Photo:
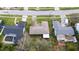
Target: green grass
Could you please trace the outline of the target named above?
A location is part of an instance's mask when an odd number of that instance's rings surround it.
[[[0,7],[0,10],[24,10],[24,7],[12,7],[9,9],[5,7],[4,9],[4,7]]]
[[[29,28],[30,28],[32,21],[31,23],[32,16],[28,16],[26,26],[26,31],[29,32]]]
[[[14,25],[14,18],[2,18],[0,17],[1,21],[2,19],[4,23],[6,25]]]
[[[36,10],[36,7],[29,7],[28,10]]]
[[[54,8],[52,7],[39,7],[39,10],[42,11],[54,10]],[[32,10],[36,11],[36,8],[38,7],[29,7],[28,10]]]
[[[0,16],[4,16],[13,17],[22,17],[22,15],[14,15],[4,14],[0,14]]]
[[[69,51],[77,51],[78,49],[78,44],[77,43],[69,42],[64,43],[66,44],[66,50]]]
[[[3,35],[1,35],[0,38],[0,43],[2,43]]]
[[[6,44],[8,45],[0,43],[0,51],[15,51],[16,50],[14,45],[10,45]]]
[[[79,9],[79,7],[60,7],[60,10],[70,10],[75,9]]]
[[[12,18],[0,17],[0,20],[3,20],[4,25],[14,25],[14,22],[15,18]],[[17,21],[20,22],[21,20],[21,18],[17,18]]]
[[[24,7],[16,7],[16,9],[10,8],[10,10],[24,10]]]
[[[39,10],[43,11],[42,10],[44,11],[53,10],[55,9],[52,7],[39,7]]]

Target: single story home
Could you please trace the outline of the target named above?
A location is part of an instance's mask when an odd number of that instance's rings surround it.
[[[18,40],[20,40],[23,36],[23,34],[25,30],[25,24],[27,23],[24,22],[19,23],[16,27],[15,25],[13,26],[5,26],[3,33],[4,34],[3,43],[12,44],[17,44]]]
[[[62,27],[60,22],[58,21],[54,21],[52,22],[55,33],[56,37],[58,35],[74,35],[74,31],[72,27],[71,26],[67,27]]]
[[[59,21],[54,21],[52,22],[55,34],[55,36],[56,36],[58,41],[63,41],[67,42],[68,41],[77,42],[76,37],[72,36],[75,34],[73,28],[70,26],[66,27],[68,26],[63,27]]]
[[[30,27],[29,34],[32,35],[42,35],[44,39],[45,38],[49,38],[49,29],[48,22],[46,21],[42,21],[42,23],[37,25],[31,26]]]

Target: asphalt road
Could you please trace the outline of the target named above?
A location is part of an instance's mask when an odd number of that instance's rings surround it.
[[[79,9],[75,9],[77,10],[64,10],[52,11],[28,11],[22,10],[24,11],[14,10],[0,10],[0,14],[9,14],[22,15],[66,15],[70,14],[79,13]]]

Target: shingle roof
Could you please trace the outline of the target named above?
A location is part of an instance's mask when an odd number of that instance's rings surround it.
[[[22,37],[23,33],[22,29],[14,26],[9,26],[11,27],[7,26],[6,26],[3,32],[4,35],[9,34],[16,34],[16,38],[15,41],[16,41]]]
[[[49,31],[48,22],[44,21],[40,24],[42,25],[30,26],[30,30],[29,34],[49,34]]]
[[[17,25],[19,26],[5,26],[5,28],[3,32],[4,35],[9,34],[15,34],[16,36],[15,41],[16,43],[19,38],[20,40],[23,35],[23,27],[26,26],[22,23],[20,24]]]
[[[60,21],[53,21],[53,27],[56,33],[56,35],[62,35],[60,34],[69,35],[74,35],[74,31],[72,27],[62,27],[60,23],[58,22]]]
[[[0,25],[0,29],[2,29],[3,25]]]
[[[72,27],[63,27],[65,28],[57,29],[56,31],[56,35],[62,35],[60,34],[67,35],[74,35],[74,31]]]
[[[53,27],[56,31],[56,29],[61,29],[61,25],[58,21],[53,21],[52,24],[53,22]]]
[[[23,28],[25,27],[26,23],[24,22],[20,22],[18,25],[18,27]]]

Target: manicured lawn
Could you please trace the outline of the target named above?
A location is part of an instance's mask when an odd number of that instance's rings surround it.
[[[36,7],[28,7],[28,10],[36,10]]]
[[[14,25],[14,18],[2,18],[0,17],[1,21],[2,19],[4,23],[6,25]]]
[[[39,7],[39,10],[47,11],[50,10],[54,10],[54,8],[52,7]]]
[[[3,23],[6,25],[14,25],[14,22],[15,18],[12,18],[0,17],[0,20],[3,20]],[[18,23],[20,20],[21,22],[21,18],[17,18]]]
[[[22,17],[22,15],[12,15],[6,14],[6,15],[4,14],[0,14],[0,16],[4,16],[13,17]]]
[[[52,7],[39,7],[39,10],[42,11],[54,10],[54,8]],[[28,10],[36,10],[36,7],[29,7]]]
[[[4,7],[0,7],[0,10],[24,10],[24,7],[12,7],[9,9],[5,7],[4,9]]]
[[[79,9],[79,7],[60,7],[60,10],[70,10],[75,9]]]

